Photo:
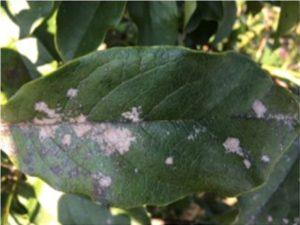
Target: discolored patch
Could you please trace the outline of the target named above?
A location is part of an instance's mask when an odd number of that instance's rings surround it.
[[[126,112],[122,113],[122,115],[124,118],[129,120],[133,122],[139,122],[143,120],[140,117],[140,113],[141,115],[142,110],[141,106],[137,106],[139,107],[132,107],[131,111]]]

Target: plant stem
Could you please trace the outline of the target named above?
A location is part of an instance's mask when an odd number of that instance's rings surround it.
[[[8,195],[7,201],[6,202],[4,206],[2,211],[2,215],[1,224],[3,225],[7,225],[8,223],[8,218],[10,211],[11,206],[13,201],[13,197],[14,197],[17,186],[19,181],[20,175],[21,174],[17,173],[17,180],[12,184],[12,188]]]

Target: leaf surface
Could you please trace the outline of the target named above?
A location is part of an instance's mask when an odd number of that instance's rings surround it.
[[[146,204],[160,205],[169,203],[194,192],[209,190],[221,195],[237,195],[250,190],[264,182],[285,150],[296,137],[300,127],[294,115],[298,112],[298,107],[291,95],[284,90],[274,86],[270,78],[254,63],[246,57],[232,52],[224,54],[207,54],[182,48],[160,47],[151,48],[117,48],[92,54],[69,63],[51,75],[25,85],[3,108],[2,146],[22,171],[40,177],[59,190],[87,195],[105,204],[128,208]],[[270,159],[267,163],[262,160],[262,155],[267,155]]]
[[[269,224],[273,225],[280,224],[299,224],[299,199],[296,197],[299,196],[299,142],[297,139],[276,165],[271,175],[265,184],[257,190],[251,192],[241,196],[239,202],[240,208],[240,212],[234,224],[245,224],[249,225],[258,224]]]

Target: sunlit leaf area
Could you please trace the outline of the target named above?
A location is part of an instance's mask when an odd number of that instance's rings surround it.
[[[300,107],[300,1],[43,1],[7,0],[1,2],[0,16],[1,78],[1,117],[0,130],[1,168],[1,224],[6,225],[244,225],[300,225],[299,191]]]

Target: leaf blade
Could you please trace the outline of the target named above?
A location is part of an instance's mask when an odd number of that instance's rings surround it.
[[[201,53],[180,48],[162,47],[152,48],[117,48],[101,52],[81,58],[67,65],[52,75],[26,85],[3,109],[3,117],[13,134],[16,147],[22,149],[15,158],[21,168],[30,174],[42,177],[53,186],[64,191],[88,195],[100,201],[127,208],[138,206],[142,204],[166,204],[196,191],[207,190],[226,195],[236,195],[249,190],[264,182],[287,147],[296,137],[299,126],[292,115],[298,110],[297,105],[288,93],[281,89],[273,87],[271,80],[253,63],[245,57],[231,53],[215,55]],[[224,147],[228,138],[238,139],[243,154],[229,154]],[[262,154],[267,154],[272,160],[267,163],[261,161]],[[47,115],[54,119],[55,124],[45,124]],[[263,106],[252,108],[255,100],[260,100]],[[79,91],[69,97],[68,94],[71,89]],[[264,117],[260,118],[261,110],[267,107]],[[52,95],[45,95],[45,90],[51,90]],[[40,124],[29,122],[38,118]],[[126,191],[127,196],[119,195]],[[219,68],[227,68],[225,72]],[[36,103],[40,104],[37,111]],[[7,132],[7,138],[12,137]],[[22,115],[17,111],[22,110]]]

